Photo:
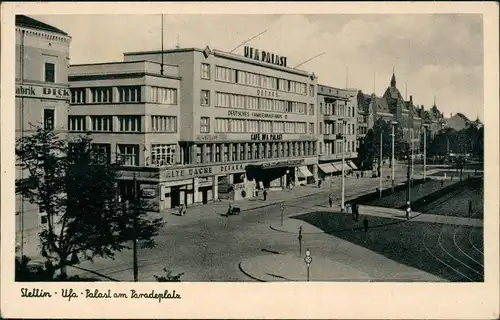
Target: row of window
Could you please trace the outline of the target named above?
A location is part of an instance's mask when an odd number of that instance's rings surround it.
[[[113,121],[114,116],[76,116],[68,116],[68,125],[69,131],[78,132],[90,131],[99,132],[111,132],[115,131],[120,132],[143,132],[142,123],[142,116],[115,116],[117,121],[117,128],[114,128]],[[177,117],[173,116],[151,116],[151,130],[155,132],[166,132],[173,133],[177,132]],[[89,118],[89,123],[87,123],[87,117]]]
[[[307,84],[302,82],[278,78],[260,74],[220,66],[216,66],[215,80],[223,82],[239,84],[257,87],[267,89],[294,93],[303,95],[307,95]],[[206,64],[202,64],[202,70],[201,74],[203,79],[210,79],[210,65]],[[314,85],[309,85],[309,95],[314,97],[315,93]]]
[[[306,134],[309,128],[309,134],[314,134],[314,123],[309,123],[308,129],[305,122],[291,122],[279,121],[257,120],[236,119],[226,118],[215,118],[215,125],[214,132],[219,133],[291,133]],[[203,120],[204,123],[209,123],[208,117],[207,120]]]
[[[323,111],[323,104],[324,103],[320,102],[320,114],[325,115],[341,116],[346,117],[355,117],[355,108],[352,106],[346,106],[342,104],[325,103],[325,107]]]
[[[134,103],[141,102],[141,86],[121,86],[117,87],[103,87],[81,88],[71,88],[71,103],[76,104],[97,103],[101,104],[114,103]],[[148,86],[146,92],[147,96],[146,101],[152,103],[156,103],[170,105],[176,105],[178,100],[177,96],[178,94],[177,89],[151,86]]]
[[[196,148],[197,163],[225,162],[234,161],[254,160],[280,158],[302,156],[314,156],[316,152],[315,142],[303,141],[298,142],[285,142],[255,143],[207,144],[197,145]]]
[[[336,141],[334,142],[325,142],[324,144],[320,142],[320,153],[324,155],[338,154],[342,154],[342,141]],[[355,142],[356,141],[347,141],[345,145],[345,152],[354,152],[356,151]]]
[[[279,158],[301,156],[312,156],[316,155],[316,151],[315,142],[309,141],[301,141],[297,142],[271,142],[216,144],[198,144],[195,146],[196,154],[196,163],[207,163],[264,159]],[[151,147],[151,158],[146,158],[146,164],[153,166],[161,166],[177,164],[181,162],[181,149],[175,144],[153,144]],[[116,147],[116,161],[122,161],[124,166],[138,166],[140,162],[140,146],[133,144],[118,144]],[[93,150],[103,157],[108,163],[112,161],[111,144],[93,144]]]
[[[344,133],[350,135],[355,134],[355,124],[347,123],[344,130],[344,124],[341,122],[331,122],[323,123],[319,122],[319,128],[320,134],[342,134]]]
[[[216,92],[216,100],[215,104],[217,107],[232,108],[255,110],[261,110],[277,112],[281,112],[301,114],[306,114],[314,115],[314,104],[309,104],[309,112],[308,112],[306,103],[265,98],[221,92]],[[209,100],[209,90],[202,94],[202,103],[206,100],[207,94]]]

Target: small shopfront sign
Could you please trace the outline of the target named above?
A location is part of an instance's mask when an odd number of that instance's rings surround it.
[[[246,163],[237,164],[219,165],[202,167],[188,168],[170,169],[165,171],[162,175],[168,180],[190,179],[192,178],[212,176],[230,174],[244,172],[247,165],[249,165]]]
[[[70,100],[71,94],[70,96],[70,91],[68,88],[54,87],[41,86],[33,85],[16,85],[15,94],[19,97],[41,98],[50,99],[66,100]]]
[[[235,117],[254,118],[275,119],[283,119],[285,115],[281,114],[278,114],[265,112],[261,112],[257,111],[253,112],[247,111],[229,110],[228,112],[228,116],[231,117]],[[285,118],[286,120],[286,115]]]
[[[216,134],[212,135],[197,135],[196,137],[196,141],[224,141],[228,140],[228,136],[225,134]]]
[[[278,141],[282,140],[283,137],[282,134],[252,134],[251,136],[251,140],[254,141]]]
[[[283,167],[288,167],[297,166],[303,164],[304,164],[304,159],[296,159],[292,160],[283,160],[267,162],[262,164],[261,167],[264,168]]]

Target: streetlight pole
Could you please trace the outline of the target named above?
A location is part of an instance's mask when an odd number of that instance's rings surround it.
[[[391,164],[392,168],[392,193],[394,193],[395,181],[395,162],[394,164],[395,158],[395,150],[394,152],[395,146],[395,125],[397,125],[397,123],[396,121],[392,121],[391,123],[392,129],[392,160]]]
[[[380,147],[379,166],[379,197],[382,198],[382,181],[383,177],[382,170],[382,158],[383,160],[382,154],[383,132],[381,132],[380,137]]]
[[[427,129],[426,131],[427,125],[424,124],[423,128],[424,132],[424,141],[423,145],[424,149],[423,152],[424,152],[423,163],[423,178],[425,182],[426,176],[426,155],[427,157],[426,149],[426,145]]]
[[[311,253],[309,249],[306,250],[306,255],[304,259],[305,264],[306,262],[307,272],[307,281],[311,280],[310,279],[310,266],[312,262],[312,260]]]
[[[344,121],[343,120],[342,127],[342,169],[341,188],[341,212],[344,212],[345,209],[344,204],[345,198],[344,200],[345,193],[344,195],[345,189],[345,180],[344,182],[345,176],[345,143],[346,145],[345,126],[346,122]]]
[[[134,199],[134,202],[132,207],[133,211],[132,213],[133,215],[133,272],[134,282],[138,282],[138,268],[137,245],[137,212],[139,205],[139,191],[137,187],[137,181],[136,174],[135,171],[133,177],[134,191],[133,195]]]
[[[414,171],[414,139],[414,129],[412,126],[411,131],[411,182],[413,185]]]

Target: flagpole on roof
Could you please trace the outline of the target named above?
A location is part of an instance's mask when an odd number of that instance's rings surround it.
[[[160,72],[162,76],[164,73],[164,52],[163,54],[164,48],[164,18],[162,13],[161,16],[161,68]]]
[[[308,59],[294,67],[294,69],[295,69],[304,64],[316,58],[325,54],[327,52],[323,52],[319,54]]]
[[[230,51],[229,53],[231,53],[243,45],[254,39],[267,32],[267,30],[264,30],[264,31],[249,39],[244,41],[244,42],[239,45]]]

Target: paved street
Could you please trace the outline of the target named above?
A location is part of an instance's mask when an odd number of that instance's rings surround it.
[[[283,252],[289,252],[295,250],[297,243],[296,235],[282,233],[271,230],[269,224],[280,221],[279,204],[270,206],[242,212],[241,216],[223,217],[217,214],[205,214],[202,219],[191,218],[183,224],[182,217],[166,217],[167,222],[175,219],[175,223],[167,223],[156,240],[158,246],[153,249],[142,249],[139,255],[140,263],[140,279],[144,281],[152,280],[154,274],[159,274],[164,266],[175,272],[185,272],[183,280],[202,281],[236,281],[249,280],[238,268],[239,261],[260,254],[262,249]],[[98,272],[116,280],[125,281],[132,279],[131,251],[119,253],[114,261],[97,259],[94,264],[82,263],[81,267]],[[340,184],[336,183],[321,189],[314,187],[299,187],[315,189],[315,194],[302,198],[297,198],[285,201],[286,215],[294,215],[308,211],[315,205],[328,206],[328,192],[340,196]],[[336,249],[342,242],[326,235],[312,235],[304,239],[304,245],[316,248],[325,254],[337,254]],[[346,182],[346,199],[363,194],[378,187],[378,179],[366,178],[362,179],[348,178]],[[207,211],[213,212],[211,205],[206,205]],[[274,193],[270,193],[268,201],[272,201]],[[71,267],[75,274],[82,272]]]
[[[139,281],[154,281],[154,275],[159,275],[164,267],[176,273],[183,272],[182,281],[254,281],[240,270],[240,263],[256,257],[279,253],[287,256],[299,253],[297,233],[282,232],[270,228],[280,224],[279,202],[285,201],[285,217],[311,213],[315,211],[332,211],[328,207],[328,192],[340,197],[340,183],[337,181],[330,185],[324,185],[321,189],[314,186],[298,187],[293,191],[271,192],[268,201],[254,200],[247,200],[237,204],[244,210],[239,216],[224,217],[220,215],[227,207],[227,203],[216,203],[190,208],[188,216],[180,217],[169,214],[165,215],[166,224],[157,238],[157,246],[152,249],[141,249],[139,255]],[[329,261],[333,258],[336,264],[348,266],[346,270],[354,268],[360,273],[366,274],[370,281],[399,281],[412,279],[416,281],[433,278],[428,274],[419,270],[423,265],[413,266],[380,248],[385,242],[379,242],[377,246],[366,246],[362,231],[350,232],[357,240],[345,236],[331,235],[309,225],[304,229],[303,248],[309,248],[320,260]],[[129,251],[118,254],[115,260],[97,259],[93,265],[86,262],[75,268],[71,268],[72,274],[83,274],[87,270],[91,270],[112,280],[129,281],[133,280],[132,269],[132,253]],[[346,179],[346,200],[372,191],[380,184],[377,178],[351,178]],[[431,229],[441,228],[440,224],[429,222],[429,218],[419,218],[425,222],[405,224],[406,233],[418,235],[427,247],[434,248],[436,244],[444,242],[441,238],[441,233],[447,233],[457,227],[447,227],[446,231],[438,232],[439,239],[429,238],[428,232],[422,233],[424,229],[413,230],[411,225],[431,225]],[[382,239],[382,229],[386,228],[391,238],[400,231],[396,227],[390,227],[395,222],[405,222],[397,219],[378,218],[388,227],[380,228],[376,237]],[[476,245],[479,251],[483,249],[476,228],[462,227],[467,233],[469,247]],[[438,265],[437,261],[429,258],[427,264]],[[349,218],[346,214],[331,213],[338,216]],[[309,227],[321,232],[307,232]],[[396,183],[404,182],[404,178],[399,178]],[[397,176],[403,177],[402,172],[398,170]],[[291,228],[298,230],[300,223]],[[463,238],[462,232],[455,238]],[[447,275],[449,280],[455,280],[452,276]],[[432,281],[443,281],[436,277]],[[465,277],[473,278],[468,272]],[[288,226],[293,219],[287,219]],[[338,200],[333,209],[338,208]],[[388,187],[390,182],[383,181]],[[407,235],[407,239],[411,242],[411,237]],[[408,256],[409,251],[401,257]],[[266,207],[251,208],[264,205]],[[392,245],[389,241],[385,246]]]

